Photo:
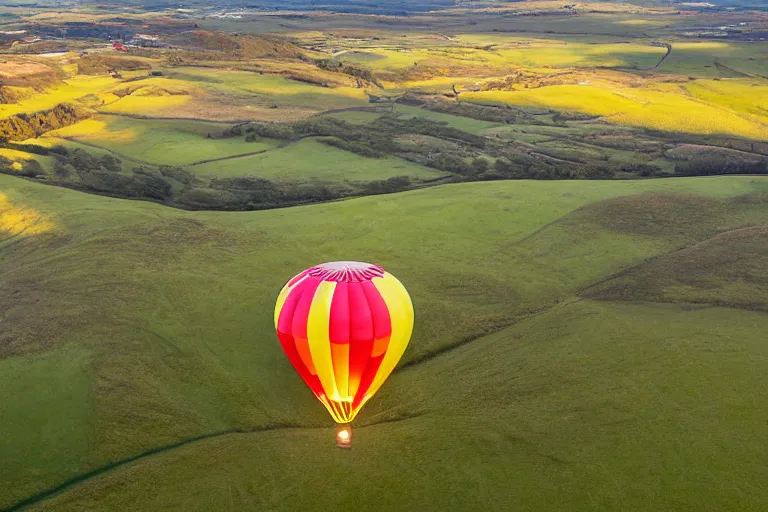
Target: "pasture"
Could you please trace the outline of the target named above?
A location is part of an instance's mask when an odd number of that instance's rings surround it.
[[[444,173],[397,158],[368,158],[324,144],[312,137],[287,146],[266,151],[262,154],[218,161],[197,165],[191,168],[196,174],[219,177],[254,176],[278,180],[307,182],[308,181],[333,182],[382,180],[397,176],[406,176],[419,179],[440,177]]]
[[[383,511],[397,502],[436,510],[449,503],[513,503],[550,510],[565,506],[665,508],[712,503],[720,509],[742,509],[765,499],[761,485],[765,477],[759,441],[766,433],[759,417],[766,397],[754,391],[764,372],[763,313],[740,310],[738,275],[759,275],[759,266],[721,274],[721,288],[691,280],[681,294],[674,287],[656,302],[618,302],[591,286],[627,269],[641,269],[687,246],[768,222],[768,181],[759,177],[698,178],[642,181],[510,182],[463,184],[314,206],[246,213],[182,212],[157,205],[99,197],[0,176],[0,184],[9,204],[46,229],[3,244],[2,299],[6,305],[2,373],[19,400],[4,401],[2,457],[15,463],[3,466],[1,503],[6,507],[78,475],[149,450],[215,432],[234,432],[148,456],[79,483],[37,506],[47,510],[123,507],[213,509],[305,506],[311,493],[315,510],[329,510],[355,501]],[[414,299],[418,322],[403,368],[361,414],[353,452],[341,453],[332,445],[330,422],[283,357],[271,328],[274,294],[291,274],[315,262],[345,258],[378,261],[405,282]],[[395,464],[391,490],[376,500],[369,492],[372,473]],[[454,481],[475,482],[468,492],[448,493]],[[301,491],[284,492],[288,481],[296,482],[299,467]],[[68,407],[65,415],[50,407],[28,407],[28,402]],[[51,436],[30,436],[46,424]],[[36,287],[21,286],[35,275]]]
[[[242,137],[223,137],[222,133],[232,125],[226,125],[202,122],[159,120],[145,120],[116,116],[98,116],[69,127],[50,132],[50,136],[70,139],[112,151],[119,157],[153,164],[183,166],[202,161],[252,153],[271,149],[277,146],[277,142],[266,139],[262,139],[256,142],[248,142]]]

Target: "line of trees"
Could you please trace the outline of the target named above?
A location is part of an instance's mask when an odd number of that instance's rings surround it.
[[[35,138],[49,131],[72,125],[88,117],[86,112],[71,104],[62,103],[51,109],[31,114],[24,113],[11,116],[0,120],[0,139],[4,141],[20,141]]]
[[[330,59],[320,59],[314,61],[315,65],[319,68],[324,70],[343,73],[375,84],[381,86],[370,69],[346,62]]]
[[[697,176],[731,174],[758,174],[756,175],[768,174],[768,158],[764,158],[748,160],[738,160],[729,158],[714,156],[699,156],[683,162],[678,162],[675,166],[675,174],[682,176]]]

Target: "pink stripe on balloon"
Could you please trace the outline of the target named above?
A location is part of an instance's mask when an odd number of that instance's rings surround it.
[[[314,278],[307,278],[297,284],[294,289],[290,291],[286,299],[279,315],[277,328],[278,332],[290,333],[295,337],[306,338],[307,332],[306,333],[309,309],[315,292],[321,281]]]
[[[362,341],[369,341],[373,340],[374,336],[373,320],[371,312],[362,283],[356,282],[348,283],[349,298],[348,296],[350,324],[350,333],[349,337],[351,343]]]
[[[348,344],[350,340],[350,315],[349,292],[350,283],[345,282],[338,282],[335,289],[331,306],[329,322],[329,333],[331,343]]]
[[[371,281],[366,281],[359,284],[363,290],[369,307],[371,312],[374,330],[373,331],[373,338],[376,340],[391,336],[392,331],[391,320],[387,305],[377,288]]]

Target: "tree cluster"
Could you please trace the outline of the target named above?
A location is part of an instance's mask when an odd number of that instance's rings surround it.
[[[35,138],[49,131],[75,124],[86,117],[85,113],[73,105],[69,104],[60,104],[52,109],[30,114],[23,113],[0,119],[0,140],[7,141],[20,141]]]
[[[343,73],[352,76],[374,83],[378,84],[375,77],[370,69],[359,66],[351,63],[329,59],[321,59],[314,61],[314,62],[317,67],[324,70]]]
[[[749,160],[739,160],[721,157],[701,156],[686,161],[680,162],[675,165],[675,174],[682,176],[697,176],[731,174],[746,174],[750,175],[755,174],[759,175],[764,174],[768,174],[768,158],[764,158]]]

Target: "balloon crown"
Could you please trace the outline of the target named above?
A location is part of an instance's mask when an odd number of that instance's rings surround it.
[[[344,282],[358,282],[369,281],[376,277],[383,277],[385,272],[381,267],[370,263],[350,261],[338,261],[325,263],[312,267],[305,273],[310,276],[319,278],[325,281]]]

